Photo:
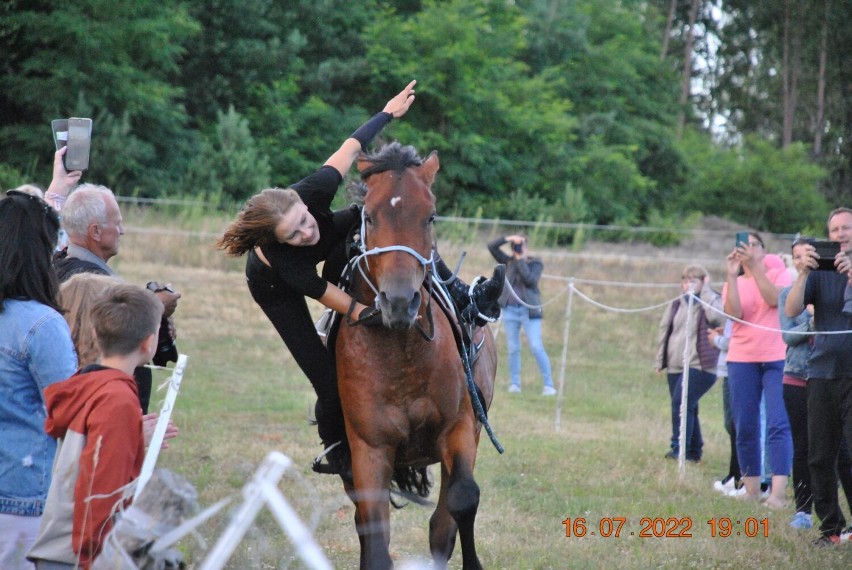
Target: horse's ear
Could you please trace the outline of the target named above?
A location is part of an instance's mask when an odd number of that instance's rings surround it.
[[[420,168],[421,177],[430,188],[440,167],[437,151],[432,151],[428,157],[423,163]]]
[[[367,155],[363,153],[359,153],[357,160],[357,169],[359,173],[363,171],[372,165],[372,161],[368,160]]]

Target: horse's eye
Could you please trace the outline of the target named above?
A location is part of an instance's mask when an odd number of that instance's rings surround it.
[[[371,216],[365,213],[364,216],[364,220],[366,224],[372,225],[372,220]]]
[[[436,214],[433,213],[429,218],[428,220],[428,224],[432,224],[435,222],[436,218]]]

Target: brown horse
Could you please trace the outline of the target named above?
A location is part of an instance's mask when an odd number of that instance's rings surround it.
[[[360,568],[390,568],[390,485],[425,496],[430,492],[425,466],[439,462],[442,470],[438,504],[430,520],[430,551],[437,567],[445,567],[460,536],[464,569],[481,569],[474,542],[474,524],[479,502],[479,488],[473,477],[481,424],[476,419],[451,320],[438,306],[436,287],[431,286],[434,252],[435,198],[430,189],[440,164],[434,151],[424,162],[413,148],[391,143],[372,156],[362,156],[358,163],[365,191],[361,233],[364,253],[353,278],[353,293],[361,303],[381,308],[383,327],[341,326],[336,345],[338,382],[352,456],[353,484],[346,489],[356,506],[355,521],[361,545]],[[496,367],[496,354],[491,330],[487,328],[475,329],[474,340],[483,345],[474,368],[474,379],[486,408],[491,403]]]

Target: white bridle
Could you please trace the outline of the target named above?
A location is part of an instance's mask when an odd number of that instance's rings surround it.
[[[380,293],[366,272],[361,262],[369,257],[379,255],[387,252],[400,251],[408,254],[415,258],[425,270],[421,282],[425,279],[431,266],[433,276],[437,275],[435,264],[435,250],[433,245],[428,259],[413,249],[404,245],[394,245],[383,247],[375,247],[369,250],[366,249],[366,217],[362,206],[361,213],[361,224],[360,235],[356,237],[361,253],[350,261],[351,264],[357,267],[363,279],[370,287],[377,297]]]

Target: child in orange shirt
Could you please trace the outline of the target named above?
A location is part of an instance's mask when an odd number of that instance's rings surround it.
[[[135,285],[121,284],[108,287],[92,309],[92,318],[101,355],[100,364],[89,364],[69,379],[50,386],[44,391],[48,414],[44,429],[59,441],[53,471],[53,480],[49,490],[39,536],[27,557],[39,567],[61,568],[65,565],[87,569],[101,550],[102,542],[112,527],[114,511],[118,510],[117,503],[128,504],[126,487],[139,476],[145,453],[142,426],[142,417],[133,370],[151,360],[156,348],[163,305],[153,293]]]

